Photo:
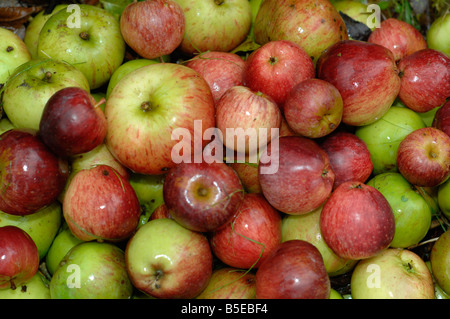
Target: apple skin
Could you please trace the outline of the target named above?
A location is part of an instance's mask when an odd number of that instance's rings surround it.
[[[300,135],[311,138],[318,138],[326,136],[335,130],[341,122],[343,113],[343,101],[339,92],[331,83],[315,78],[311,78],[300,82],[293,87],[289,93],[283,106],[284,115],[288,125],[294,132]]]
[[[0,289],[0,299],[2,300],[11,299],[9,300],[27,299],[31,299],[35,300],[42,299],[51,299],[49,287],[47,285],[47,280],[41,272],[37,272],[32,278],[24,283],[20,286],[15,289]]]
[[[382,193],[373,187],[360,182],[354,182],[350,181],[342,184],[335,189],[324,205],[320,218],[320,229],[325,242],[340,257],[353,260],[369,258],[379,253],[383,250],[389,247],[393,239],[395,230],[395,218],[390,205]]]
[[[399,172],[412,184],[418,186],[432,187],[437,186],[446,181],[450,175],[450,137],[440,130],[433,127],[426,127],[414,131],[408,134],[399,145],[397,155],[397,163]]]
[[[261,194],[246,194],[241,205],[231,221],[226,225],[220,229],[210,234],[210,245],[214,255],[227,265],[232,267],[244,269],[254,269],[259,267],[268,257],[281,241],[281,218],[280,213],[273,208]]]
[[[443,234],[441,234],[436,242],[435,242],[431,251],[430,260],[432,272],[435,279],[438,284],[441,288],[446,294],[450,294],[450,280],[449,276],[450,268],[450,230],[446,230]]]
[[[372,257],[359,261],[353,271],[351,279],[351,293],[352,299],[434,299],[434,288],[432,276],[425,262],[414,252],[406,249],[398,248],[389,248]]]
[[[424,49],[415,52],[405,57],[398,62],[398,66],[401,76],[401,87],[397,97],[409,108],[417,112],[421,113],[429,111],[444,104],[446,100],[450,95],[450,57],[439,51],[431,49]]]
[[[420,50],[427,48],[427,43],[423,35],[415,28],[410,24],[404,21],[394,18],[388,18],[380,23],[379,28],[375,28],[371,33],[367,41],[373,43],[381,45],[389,49],[393,53],[395,61],[398,61],[404,57]]]
[[[39,265],[39,252],[33,240],[26,231],[16,226],[10,225],[0,227],[0,256],[3,256],[0,260],[0,289],[15,289],[32,278],[37,273]]]
[[[330,82],[339,90],[344,103],[343,110],[342,122],[352,126],[366,125],[374,122],[383,116],[389,109],[398,95],[401,83],[396,64],[392,52],[380,45],[361,41],[345,40],[337,43],[326,49],[318,60],[316,66],[317,78]]]
[[[12,31],[3,27],[0,27],[0,36],[2,39],[2,43],[0,47],[0,84],[4,84],[10,76],[18,66],[31,60],[31,55],[26,45],[21,38]]]
[[[335,7],[338,12],[341,12],[349,16],[353,19],[368,26],[373,32],[376,27],[375,23],[371,28],[368,25],[368,20],[372,12],[368,11],[367,4],[357,1],[340,0],[338,1],[332,1],[333,6]]]
[[[332,169],[335,174],[335,180],[333,186],[334,189],[344,182],[349,181],[358,181],[365,183],[371,175],[373,171],[373,164],[369,150],[365,142],[353,133],[342,131],[336,131],[324,138],[319,145],[327,152],[331,165]]]
[[[259,182],[258,169],[258,165],[254,163],[242,163],[234,162],[227,164],[231,167],[236,171],[246,192],[251,193],[262,193],[261,187]]]
[[[121,33],[126,43],[140,56],[147,59],[153,59],[165,55],[171,54],[180,44],[183,39],[185,30],[185,18],[184,13],[181,7],[176,1],[168,0],[157,0],[153,1],[132,2],[125,7],[120,16],[120,27]]]
[[[330,295],[330,291],[331,287],[329,278],[324,265],[322,257],[318,249],[310,243],[302,240],[291,240],[283,242],[279,245],[258,269],[255,276],[256,286],[256,299],[328,299]]]
[[[76,173],[71,180],[66,190],[63,202],[63,214],[66,221],[73,234],[78,238],[85,241],[97,240],[102,241],[119,242],[129,238],[133,234],[137,227],[141,212],[138,198],[130,183],[111,167],[107,165],[99,165],[88,169],[82,170]]]
[[[185,227],[191,230],[201,232],[210,232],[220,228],[230,221],[241,204],[244,198],[244,190],[238,176],[234,170],[222,162],[214,162],[210,163],[203,162],[199,163],[181,163],[169,171],[164,179],[163,192],[164,202],[169,210],[171,217]]]
[[[169,210],[165,204],[164,202],[157,207],[155,209],[147,221],[147,222],[154,219],[165,218],[169,218],[173,219],[171,215]]]
[[[125,254],[128,274],[135,288],[152,297],[163,299],[188,299],[193,298],[200,294],[207,286],[212,274],[212,265],[213,259],[208,240],[203,233],[195,232],[182,226],[172,219],[162,218],[150,221],[141,227],[137,231],[127,243]]]
[[[442,213],[448,218],[450,218],[450,179],[449,179],[438,187],[438,193],[437,195],[438,205]]]
[[[0,195],[0,210],[6,213],[16,215],[26,215],[35,213],[38,210],[54,202],[63,190],[69,174],[69,166],[67,161],[57,157],[47,148],[37,135],[36,131],[29,129],[13,129],[3,133],[0,137],[0,161],[3,168],[1,171],[1,187],[2,191]]]
[[[438,108],[435,114],[432,122],[432,126],[438,129],[439,129],[445,133],[450,136],[450,100],[447,100],[442,106]]]
[[[271,41],[263,45],[251,53],[246,60],[243,78],[244,85],[257,92],[259,91],[271,97],[283,111],[283,105],[288,94],[297,83],[315,76],[315,71],[313,62],[303,48],[293,42],[285,40]]]
[[[271,205],[276,209],[287,214],[300,214],[307,213],[317,208],[324,203],[330,194],[334,183],[335,175],[331,167],[327,153],[313,140],[305,137],[297,136],[283,136],[278,139],[278,152],[276,158],[268,158],[268,154],[277,153],[277,148],[272,149],[274,144],[271,142],[261,155],[258,168],[260,185],[263,194]],[[262,174],[262,169],[273,166],[274,164],[278,167],[277,171],[271,174]]]
[[[449,15],[445,14],[436,18],[431,24],[427,32],[426,37],[428,48],[440,51],[450,57],[450,40],[448,36],[447,36],[450,30],[450,20]]]

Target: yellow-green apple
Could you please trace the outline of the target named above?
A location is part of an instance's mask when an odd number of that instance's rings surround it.
[[[450,180],[447,180],[445,183],[441,184],[438,188],[437,201],[438,199],[438,205],[442,213],[448,218],[450,218]]]
[[[2,44],[0,46],[0,85],[4,85],[10,76],[14,71],[18,67],[23,64],[31,60],[31,55],[28,49],[22,39],[12,31],[3,27],[0,27],[0,36],[2,40]]]
[[[250,30],[248,35],[251,40],[254,41],[254,26],[256,19],[256,17],[262,2],[262,0],[249,0],[251,8],[252,16],[252,22]]]
[[[12,299],[16,300],[21,299],[31,299],[35,300],[42,299],[51,299],[50,292],[48,285],[47,280],[42,273],[38,271],[32,278],[14,289],[0,289],[0,299],[4,300],[8,299]]]
[[[430,125],[436,128],[439,129],[445,133],[450,136],[450,100],[447,100],[442,106],[437,109],[431,124],[433,125]]]
[[[0,119],[0,135],[8,130],[15,128],[15,127],[7,117],[4,117]]]
[[[396,64],[392,52],[388,49],[380,45],[357,40],[345,40],[337,43],[326,49],[317,61],[317,77],[334,85],[339,91],[343,100],[343,111],[342,122],[352,126],[366,125],[374,122],[383,116],[389,109],[399,93],[401,83]]]
[[[342,0],[338,1],[333,1],[333,5],[338,12],[342,12],[356,21],[366,25],[369,29],[373,31],[377,25],[372,16],[373,12],[368,5],[359,1]]]
[[[212,273],[213,259],[208,240],[204,234],[190,230],[182,226],[172,219],[166,218],[161,218],[150,221],[138,229],[128,242],[125,250],[126,264],[128,274],[135,288],[152,297],[163,299],[188,299],[196,297],[206,288]]]
[[[428,48],[440,51],[450,57],[450,40],[448,34],[450,31],[450,15],[446,14],[441,15],[443,16],[438,17],[433,21],[432,21],[430,26],[427,31],[426,38]]]
[[[450,294],[450,235],[450,230],[447,229],[444,233],[441,234],[436,242],[435,242],[431,251],[430,260],[432,272],[435,279],[438,284],[446,294]]]

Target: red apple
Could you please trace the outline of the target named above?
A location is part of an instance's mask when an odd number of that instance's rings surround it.
[[[285,136],[271,142],[266,150],[261,154],[259,166],[259,180],[263,194],[272,206],[284,213],[291,214],[300,214],[307,213],[317,208],[324,203],[332,191],[335,175],[331,167],[327,153],[313,140],[305,137],[295,136]],[[276,167],[268,174],[263,172],[270,167]],[[278,142],[278,146],[273,142]]]
[[[36,274],[39,267],[39,255],[37,247],[33,240],[25,231],[18,227],[11,225],[0,227],[0,289],[5,289],[9,288],[14,289],[19,286],[28,281]]]
[[[63,214],[68,225],[73,234],[78,238],[85,241],[96,240],[103,241],[118,242],[129,238],[135,231],[139,221],[141,212],[138,197],[129,182],[114,169],[107,165],[99,165],[89,169],[85,169],[76,173],[71,180],[66,190],[63,202]]]
[[[348,181],[343,183],[335,189],[326,202],[322,210],[320,218],[320,229],[325,242],[339,257],[354,260],[368,258],[375,255],[388,247],[393,239],[395,230],[395,219],[390,204],[382,194],[376,189],[363,183],[359,182]]]
[[[162,204],[155,208],[155,210],[154,210],[149,218],[149,221],[154,219],[165,218],[172,218],[166,204],[164,203],[162,203]]]
[[[52,153],[38,136],[36,130],[26,129],[12,129],[3,133],[0,137],[0,154],[1,177],[0,210],[7,213],[15,215],[26,215],[31,214],[55,201],[63,190],[69,175],[69,167],[67,161],[58,157]]]
[[[258,164],[252,163],[244,163],[235,162],[227,164],[236,171],[246,192],[251,193],[261,193],[261,189],[259,181],[258,170]]]
[[[213,231],[223,226],[230,221],[241,204],[244,197],[244,190],[239,178],[234,170],[222,162],[214,162],[210,163],[203,162],[199,163],[181,163],[169,171],[166,176],[163,187],[164,202],[166,205],[172,218],[188,229],[201,232],[208,232]]]
[[[388,18],[380,23],[380,26],[372,31],[367,41],[373,43],[381,45],[389,49],[393,53],[395,61],[399,61],[400,59],[417,51],[427,48],[427,43],[423,35],[415,28],[410,24],[404,21],[394,18]]]
[[[268,42],[252,52],[248,57],[246,61],[244,73],[244,84],[254,91],[259,91],[273,98],[280,108],[282,108],[287,95],[295,84],[315,76],[315,71],[313,62],[306,52],[298,45],[290,41],[282,40]]]
[[[443,53],[439,51],[431,49],[425,49],[416,52],[402,59],[398,63],[398,68],[400,72],[401,80],[401,87],[398,96],[403,103],[412,110],[422,113],[429,111],[444,104],[446,100],[450,95],[450,58]]]
[[[321,255],[318,249],[309,242],[301,240],[289,240],[280,244],[264,262],[258,269],[255,276],[256,288],[256,298],[261,299],[328,299],[330,295],[331,284]]]
[[[102,144],[105,138],[107,128],[106,119],[103,111],[88,92],[78,87],[68,87],[58,91],[52,95],[45,105],[40,122],[39,131],[39,135],[46,145],[57,155],[63,157],[70,157],[79,154],[88,152]]]
[[[325,139],[319,145],[327,152],[335,177],[333,188],[335,188],[344,182],[349,181],[358,181],[364,184],[373,172],[373,164],[371,159],[371,155],[366,144],[358,137],[353,133],[342,131],[337,131],[325,137]]]
[[[317,61],[317,77],[334,85],[339,91],[344,102],[342,122],[349,125],[358,126],[366,125],[376,121],[386,113],[396,98],[400,89],[400,81],[397,68],[392,52],[381,45],[353,40],[343,40],[326,49]]]
[[[288,125],[295,132],[300,135],[312,138],[318,138],[327,135],[335,130],[341,122],[343,113],[343,100],[338,90],[330,83],[320,79],[312,78],[303,81],[297,84],[292,88],[287,97],[283,107],[284,115]]]
[[[397,155],[397,164],[399,172],[413,185],[425,187],[434,187],[446,181],[450,175],[450,136],[438,129],[433,127],[427,127],[413,131],[408,134],[399,145]]]
[[[178,47],[183,39],[185,30],[185,17],[182,8],[176,1],[168,0],[153,0],[149,1],[132,2],[125,7],[120,17],[120,29],[125,42],[138,54],[143,58],[152,59],[170,54]]]
[[[270,254],[278,245],[281,241],[281,218],[280,213],[273,208],[261,194],[246,194],[240,207],[230,222],[220,229],[212,233],[210,237],[210,245],[213,252],[217,258],[227,265],[235,268],[248,269],[258,268]]]
[[[450,136],[450,100],[448,100],[444,105],[437,110],[433,119],[432,126],[439,129],[444,132],[448,135]]]

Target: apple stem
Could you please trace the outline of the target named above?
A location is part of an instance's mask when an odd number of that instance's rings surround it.
[[[49,82],[52,77],[52,73],[50,71],[46,71],[48,72],[45,72],[45,75],[43,80],[47,82]]]
[[[95,108],[101,105],[106,102],[106,100],[103,96],[98,102],[98,103],[95,104],[94,107]]]
[[[84,31],[81,31],[79,35],[81,39],[85,40],[89,40],[90,36],[89,33],[88,33]]]

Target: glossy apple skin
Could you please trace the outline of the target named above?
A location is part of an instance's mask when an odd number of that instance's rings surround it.
[[[433,127],[426,127],[421,129],[413,131],[405,137],[399,145],[397,155],[397,163],[399,171],[411,184],[418,186],[434,187],[446,181],[450,175],[450,137],[440,130]]]
[[[74,175],[67,188],[63,202],[63,214],[68,225],[74,235],[78,238],[85,241],[98,240],[117,242],[124,240],[130,237],[137,227],[141,213],[139,201],[135,192],[130,183],[111,167],[107,165],[99,165],[89,169],[82,170]]]
[[[446,101],[443,106],[439,108],[435,114],[432,124],[432,126],[438,129],[439,129],[445,133],[450,136],[450,100]]]
[[[398,96],[405,105],[415,111],[421,113],[429,111],[444,104],[446,100],[450,95],[450,58],[443,53],[439,51],[431,49],[423,49],[412,54],[404,58],[398,62],[398,68],[401,73],[401,87]]]
[[[11,30],[4,27],[0,29],[0,34],[2,38],[2,44],[0,48],[0,58],[1,62],[0,69],[0,84],[4,84],[8,79],[11,73],[18,67],[22,64],[30,61],[32,57],[30,52],[21,37],[15,33]]]
[[[395,61],[399,61],[400,59],[417,51],[427,48],[427,43],[423,35],[415,28],[411,24],[395,18],[389,18],[380,22],[380,27],[373,30],[368,38],[368,42],[381,45],[389,49],[393,53]]]
[[[170,214],[175,220],[188,229],[201,232],[208,232],[213,231],[223,226],[230,221],[241,204],[244,197],[244,189],[235,171],[224,163],[218,162],[207,163],[203,162],[200,163],[181,163],[167,173],[164,181],[163,190],[164,202],[169,210]]]
[[[273,208],[261,194],[246,194],[244,198],[243,202],[231,221],[226,225],[220,229],[212,233],[210,237],[210,245],[213,252],[220,260],[229,266],[244,269],[255,269],[259,267],[281,241],[281,217],[278,211]]]
[[[311,59],[305,51],[298,45],[290,41],[282,40],[268,42],[252,52],[246,60],[244,75],[244,85],[255,91],[259,91],[271,97],[277,104],[281,110],[287,95],[294,85],[304,80],[315,77],[315,72],[314,65]]]
[[[392,52],[380,45],[366,42],[351,40],[345,40],[337,43],[326,49],[317,61],[316,69],[318,78],[330,82],[338,89],[343,99],[344,107],[342,122],[349,125],[356,126],[366,125],[376,121],[386,113],[396,98],[400,89],[400,79],[395,61]]]
[[[39,255],[37,247],[31,237],[23,230],[17,226],[7,225],[0,228],[0,289],[14,289],[32,278],[38,270],[39,264]]]
[[[2,166],[1,175],[1,185],[2,191],[0,195],[0,210],[6,213],[17,215],[26,215],[31,214],[55,201],[64,188],[69,174],[69,167],[67,161],[56,156],[49,150],[38,136],[35,130],[19,129],[13,129],[3,133],[0,137],[0,162]]]
[[[273,148],[273,143],[269,144],[267,149],[261,154],[259,166],[259,179],[262,192],[271,205],[276,209],[284,213],[291,214],[300,214],[307,213],[322,205],[331,193],[335,177],[327,153],[313,140],[305,137],[295,136],[286,136],[278,138],[278,156],[268,158],[268,155],[277,152]],[[273,166],[278,165],[277,171],[271,174],[261,174],[263,168]]]
[[[331,165],[332,169],[335,174],[334,189],[344,182],[349,181],[358,181],[365,183],[372,173],[373,171],[373,164],[371,159],[371,155],[367,146],[364,141],[352,133],[343,131],[337,131],[325,137],[319,145],[327,152]]]
[[[314,245],[302,240],[291,240],[281,243],[258,269],[255,276],[256,284],[256,299],[328,299],[330,295],[330,280],[326,271],[320,252]]]
[[[155,1],[133,2],[128,5],[122,12],[120,22],[120,29],[125,42],[137,53],[142,57],[148,59],[153,59],[165,55],[171,54],[179,45],[183,38],[185,30],[185,19],[183,11],[179,4],[175,1],[167,0],[157,0]]]
[[[340,257],[354,260],[368,258],[375,255],[389,246],[393,239],[395,230],[395,219],[390,205],[381,192],[371,186],[358,182],[349,181],[342,184],[335,189],[323,207],[320,219],[320,227],[323,238],[329,247]]]
[[[450,231],[448,230],[441,234],[438,239],[433,246],[430,257],[431,266],[432,272],[439,286],[443,289],[445,293],[450,294],[450,279],[448,275],[450,270]]]

